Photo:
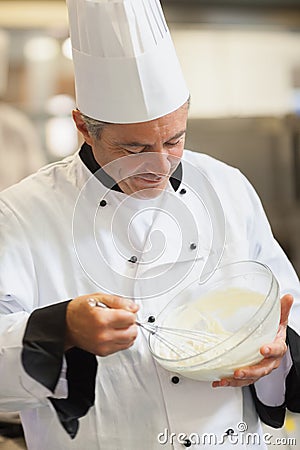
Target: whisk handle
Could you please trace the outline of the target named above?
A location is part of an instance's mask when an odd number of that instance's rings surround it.
[[[153,335],[156,334],[157,330],[157,326],[148,324],[142,323],[138,321],[136,321],[136,324],[140,327],[144,329],[146,331]]]

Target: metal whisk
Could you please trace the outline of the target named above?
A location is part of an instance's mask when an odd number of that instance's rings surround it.
[[[219,342],[224,338],[210,332],[206,331],[182,329],[162,326],[136,321],[137,325],[152,335],[178,358],[185,358],[194,356],[200,351],[194,350],[193,352],[193,344],[197,343],[203,346],[203,351],[208,349]],[[93,298],[88,298],[89,305],[104,308],[110,308],[102,302],[100,302]]]
[[[171,351],[175,355],[180,358],[195,356],[199,351],[192,348],[194,343],[202,345],[203,351],[222,341],[222,338],[215,334],[203,330],[203,331],[175,328],[156,325],[152,325],[147,323],[141,323],[137,321],[136,324],[138,325],[149,333],[155,336],[155,338]]]

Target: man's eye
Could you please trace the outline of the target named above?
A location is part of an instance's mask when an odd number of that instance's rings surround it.
[[[143,151],[145,147],[124,147],[126,146],[123,147],[127,152],[132,153],[139,153]]]
[[[182,140],[182,138],[181,138],[175,142],[169,142],[165,145],[171,146],[175,146],[179,144]]]

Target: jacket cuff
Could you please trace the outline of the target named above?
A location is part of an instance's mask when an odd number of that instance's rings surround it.
[[[257,396],[262,403],[268,406],[279,406],[285,403],[286,385],[286,381],[287,377],[290,372],[293,363],[290,352],[289,346],[279,366],[266,376],[263,377],[254,383]]]
[[[67,370],[68,392],[68,397],[65,399],[49,398],[56,410],[60,422],[72,439],[76,436],[79,426],[79,418],[87,414],[88,410],[94,405],[95,397],[95,386],[97,370],[97,361],[95,355],[92,354],[78,348],[73,348],[66,352]]]
[[[286,406],[290,411],[300,413],[300,337],[292,328],[288,327],[287,330],[287,340],[292,358],[293,362],[293,365],[287,377],[286,382]]]
[[[61,372],[63,361],[66,326],[65,322],[66,312],[69,300],[33,311],[28,320],[23,339],[22,362],[24,369],[28,375],[54,393]]]
[[[281,428],[284,424],[286,409],[285,403],[279,406],[268,406],[262,403],[259,399],[256,392],[255,386],[250,384],[250,389],[256,410],[258,415],[262,422],[271,427],[276,428]]]
[[[287,329],[287,341],[292,359],[293,364],[285,381],[285,402],[279,406],[267,406],[260,401],[257,395],[254,384],[250,388],[256,409],[257,412],[261,420],[266,424],[274,428],[279,428],[283,426],[286,412],[287,409],[293,412],[300,413],[300,337],[295,331],[288,326]]]
[[[97,361],[95,355],[75,347],[64,353],[66,326],[66,311],[69,301],[65,301],[33,311],[28,320],[23,339],[22,362],[24,369],[28,375],[51,391],[55,396],[55,390],[59,380],[63,363],[63,359],[65,355],[67,366],[66,376],[68,387],[68,395],[67,399],[49,398],[55,409],[62,425],[71,437],[75,438],[79,425],[78,419],[86,414],[94,403],[95,397],[95,384],[97,369]]]

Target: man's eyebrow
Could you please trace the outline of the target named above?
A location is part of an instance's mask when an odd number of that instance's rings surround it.
[[[181,137],[186,133],[186,129],[183,130],[179,132],[175,135],[169,139],[168,140],[167,142],[171,141],[175,139],[177,139]]]
[[[151,144],[139,142],[132,141],[134,142],[115,142],[115,144],[130,147],[140,147],[151,146]],[[177,133],[166,141],[167,142],[169,142],[175,139],[177,139],[181,137],[186,133],[186,129]]]
[[[137,142],[115,142],[116,144],[121,145],[128,147],[144,147],[149,145],[149,144]]]

